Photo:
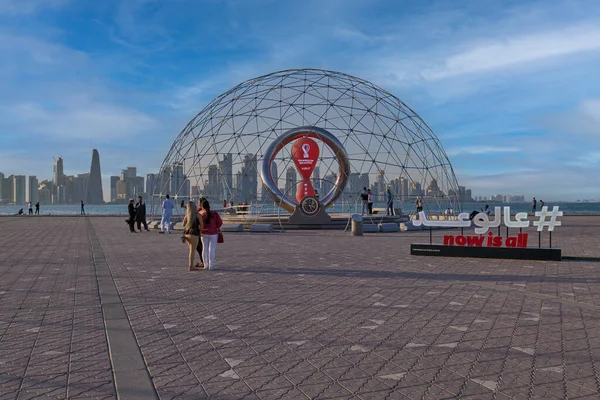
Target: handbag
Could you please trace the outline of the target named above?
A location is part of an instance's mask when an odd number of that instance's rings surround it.
[[[219,229],[218,234],[217,244],[218,243],[224,243],[224,237],[221,231]]]

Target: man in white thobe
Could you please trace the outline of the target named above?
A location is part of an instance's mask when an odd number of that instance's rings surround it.
[[[161,230],[161,234],[165,234],[165,223],[166,225],[166,230],[170,235],[171,226],[170,221],[173,210],[175,206],[169,195],[167,194],[165,199],[162,204],[162,209]]]

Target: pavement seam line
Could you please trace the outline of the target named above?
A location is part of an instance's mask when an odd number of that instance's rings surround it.
[[[129,400],[159,398],[147,366],[144,360],[136,338],[117,289],[112,272],[108,264],[104,253],[89,217],[86,217],[94,267],[103,317],[115,388],[118,399]]]

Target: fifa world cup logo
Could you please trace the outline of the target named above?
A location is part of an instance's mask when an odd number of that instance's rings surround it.
[[[292,147],[291,155],[298,171],[302,178],[297,187],[296,196],[296,200],[300,203],[306,196],[314,196],[315,192],[312,184],[310,178],[316,166],[316,164],[319,154],[319,147],[315,141],[308,137],[304,137],[295,141]]]

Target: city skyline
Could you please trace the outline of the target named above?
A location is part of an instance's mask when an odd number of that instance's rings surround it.
[[[42,204],[75,204],[81,199],[87,204],[102,204],[89,199],[102,192],[106,193],[103,203],[123,203],[140,195],[147,199],[151,197],[155,189],[154,185],[163,185],[163,190],[156,189],[164,194],[170,193],[182,198],[195,197],[206,195],[217,198],[221,195],[221,187],[231,189],[222,191],[223,198],[231,200],[232,192],[237,200],[262,200],[262,186],[259,181],[255,154],[246,154],[242,168],[234,174],[231,162],[231,154],[224,154],[217,164],[204,166],[208,172],[207,179],[199,186],[194,185],[183,173],[183,165],[177,164],[167,167],[163,179],[157,173],[138,174],[137,167],[129,166],[121,170],[120,176],[110,176],[108,190],[94,188],[90,176],[100,174],[100,156],[97,149],[93,149],[90,172],[71,175],[64,172],[64,160],[61,155],[53,159],[52,178],[39,181],[37,176],[16,175],[12,174],[7,176],[0,170],[0,203],[8,201],[3,196],[6,192],[6,185],[1,184],[9,179],[13,179],[9,201],[23,204],[30,201],[35,203],[40,197]],[[379,170],[371,174],[352,172],[349,177],[349,184],[344,191],[348,195],[352,196],[363,187],[371,188],[378,201],[385,199],[387,188],[399,201],[409,201],[416,197],[439,196],[457,197],[462,202],[476,201],[515,202],[528,202],[524,195],[506,194],[472,195],[471,189],[459,185],[460,193],[443,193],[438,189],[435,179],[428,183],[410,182],[402,176],[387,178],[385,171]],[[271,173],[276,182],[283,180],[282,191],[292,199],[295,195],[298,179],[296,167],[288,167],[279,175],[276,161],[271,166]],[[311,179],[316,190],[325,193],[329,191],[337,176],[334,172],[327,173],[321,180],[319,167],[316,167]],[[45,188],[49,183],[56,186],[53,188]],[[67,191],[73,194],[68,200]],[[70,189],[67,182],[71,178]],[[374,175],[372,183],[369,176]]]
[[[110,187],[109,176],[120,175],[120,168],[135,164],[140,171],[157,171],[174,140],[189,120],[220,94],[249,78],[288,68],[309,67],[340,71],[368,80],[396,96],[421,115],[440,140],[451,161],[460,184],[473,188],[473,194],[515,193],[557,200],[600,198],[600,85],[596,77],[600,51],[600,5],[596,0],[465,1],[448,2],[429,0],[416,3],[388,0],[369,2],[363,0],[286,2],[260,1],[261,8],[254,2],[194,2],[190,0],[146,2],[109,0],[99,3],[68,0],[21,1],[5,0],[0,7],[0,42],[4,56],[0,62],[0,99],[6,114],[0,122],[0,171],[48,179],[45,171],[58,153],[70,160],[64,172],[71,175],[89,169],[87,148],[97,148],[102,155],[104,199]]]

